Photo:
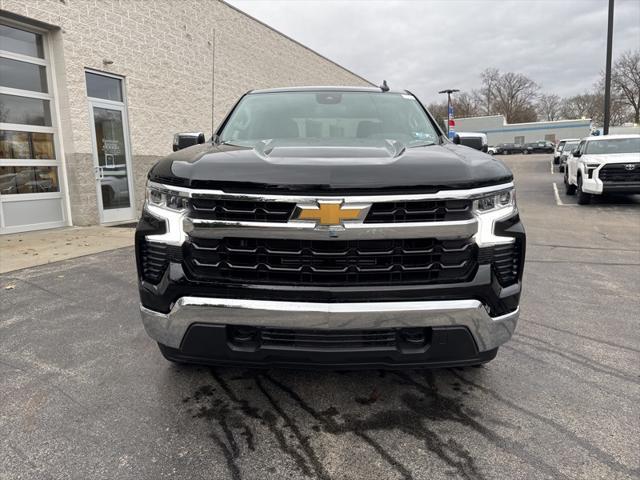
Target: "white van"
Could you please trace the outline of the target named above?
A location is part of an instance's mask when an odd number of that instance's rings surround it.
[[[457,132],[454,138],[454,143],[464,145],[481,151],[487,153],[488,149],[488,145],[487,138],[486,134],[482,133],[468,132]]]

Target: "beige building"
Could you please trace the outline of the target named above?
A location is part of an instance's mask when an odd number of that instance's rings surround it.
[[[146,174],[155,161],[171,152],[173,133],[183,131],[204,131],[208,136],[240,95],[251,89],[298,85],[371,85],[368,81],[227,4],[217,0],[0,0],[0,234],[52,227],[131,221],[137,217],[143,199]]]
[[[509,124],[503,115],[460,118],[455,119],[456,125],[455,130],[461,132],[474,132],[487,134],[488,145],[494,146],[503,143],[512,143],[521,144],[546,140],[554,143],[564,138],[581,138],[589,135],[592,129],[591,120],[587,119],[564,120]]]

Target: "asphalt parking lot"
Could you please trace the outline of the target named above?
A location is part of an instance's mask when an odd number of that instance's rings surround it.
[[[138,316],[133,250],[126,248],[0,275],[0,479],[330,479],[614,479],[639,478],[640,464],[640,199],[624,197],[581,207],[563,193],[561,174],[550,172],[549,155],[503,156],[515,172],[520,210],[529,236],[521,319],[515,335],[492,362],[481,368],[414,371],[323,372],[185,367],[168,364],[144,332]]]

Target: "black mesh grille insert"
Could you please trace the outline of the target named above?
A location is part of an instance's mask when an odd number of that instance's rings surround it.
[[[365,220],[365,223],[390,223],[423,222],[448,221],[463,220],[472,218],[471,207],[471,200],[430,200],[428,201],[402,201],[377,203],[373,204]]]
[[[422,239],[329,241],[257,239],[245,238],[201,239],[191,238],[186,251],[186,266],[194,280],[206,282],[236,281],[255,283],[301,285],[344,285],[348,284],[375,285],[446,283],[468,281],[476,269],[477,248],[471,239],[451,240]]]
[[[494,270],[499,282],[503,286],[507,286],[516,283],[518,276],[518,271],[520,263],[520,248],[518,242],[514,242],[513,244],[503,245],[493,247],[493,260]]]
[[[313,349],[323,350],[340,349],[396,349],[396,331],[392,329],[368,330],[347,330],[343,331],[337,330],[332,331],[307,329],[303,330],[277,329],[266,328],[260,330],[260,342],[262,346]]]
[[[207,198],[193,198],[191,204],[193,212],[191,216],[195,218],[201,218],[218,220],[274,222],[282,223],[288,221],[295,207],[294,203],[256,201],[236,200],[227,200]]]
[[[604,182],[640,182],[640,163],[631,163],[627,164],[608,164],[602,167],[599,173],[599,178]],[[633,165],[634,169],[628,169],[626,165]]]
[[[145,241],[142,245],[141,251],[142,261],[142,271],[144,279],[152,283],[157,283],[161,278],[169,262],[168,257],[168,246],[161,243],[154,243]]]

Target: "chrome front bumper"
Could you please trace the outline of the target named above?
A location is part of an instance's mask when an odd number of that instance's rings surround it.
[[[480,301],[474,300],[387,302],[347,303],[315,303],[268,301],[197,297],[181,297],[168,314],[153,311],[141,306],[142,320],[147,334],[161,344],[178,349],[189,326],[195,323],[300,329],[369,329],[384,328],[466,326],[473,336],[480,352],[494,349],[510,339],[516,327],[519,310],[497,317],[491,317]]]

